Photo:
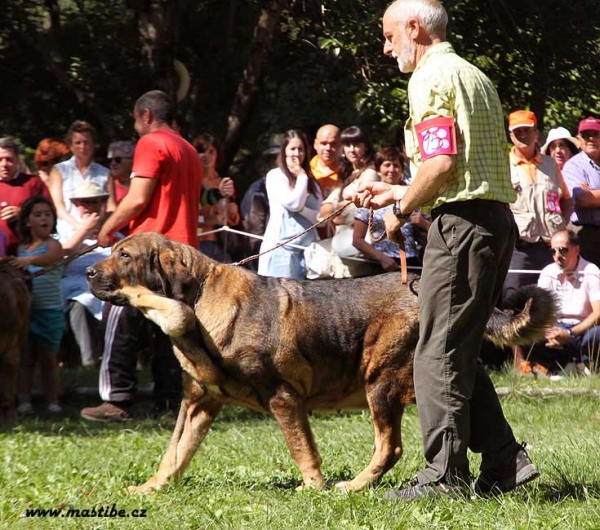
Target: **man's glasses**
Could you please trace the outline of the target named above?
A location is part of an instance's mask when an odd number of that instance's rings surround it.
[[[594,138],[600,138],[600,131],[592,130],[586,130],[579,133],[580,136],[585,139]]]
[[[109,164],[113,162],[117,163],[115,164],[120,164],[123,159],[129,159],[132,157],[112,157],[114,158],[109,158],[107,159]]]
[[[559,254],[564,256],[565,255],[568,253],[569,249],[568,247],[555,247],[550,249],[552,254],[554,255],[555,254],[558,252]]]

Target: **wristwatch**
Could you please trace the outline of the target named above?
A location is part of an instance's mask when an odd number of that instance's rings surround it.
[[[577,336],[576,335],[572,328],[567,329],[570,340],[571,339],[573,339]]]
[[[394,202],[392,211],[398,220],[406,222],[410,217],[411,213],[403,214],[401,213],[400,208],[400,201],[395,201],[397,202]]]

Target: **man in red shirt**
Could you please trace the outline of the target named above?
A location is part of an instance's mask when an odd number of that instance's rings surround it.
[[[18,243],[18,236],[13,229],[16,223],[21,210],[21,205],[28,199],[37,195],[42,195],[50,199],[49,191],[37,175],[26,174],[19,171],[20,162],[19,157],[19,147],[12,138],[0,138],[0,232],[5,234],[6,254],[15,254]]]
[[[176,241],[198,248],[197,225],[203,168],[196,150],[170,126],[174,117],[172,100],[165,92],[155,90],[142,95],[136,102],[133,112],[136,130],[141,137],[136,146],[129,190],[98,234],[98,242],[102,247],[113,244],[117,230],[128,225],[130,234],[153,231],[161,233]],[[83,409],[80,416],[91,421],[121,421],[129,418],[131,403],[136,390],[135,370],[138,352],[147,345],[148,338],[153,336],[153,346],[156,351],[153,363],[156,407],[159,413],[177,407],[181,396],[181,368],[173,353],[171,341],[156,325],[145,319],[139,310],[129,307],[110,306],[106,323],[105,346],[100,373],[99,391],[104,403],[97,407]]]

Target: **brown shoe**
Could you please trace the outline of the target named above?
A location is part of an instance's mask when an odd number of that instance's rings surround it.
[[[120,404],[105,402],[97,407],[90,407],[82,409],[80,414],[82,418],[91,421],[99,422],[120,421],[125,421],[131,419],[129,408]]]

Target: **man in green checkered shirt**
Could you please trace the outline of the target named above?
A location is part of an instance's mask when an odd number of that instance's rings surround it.
[[[408,501],[441,495],[472,494],[467,449],[482,454],[481,474],[472,486],[479,495],[509,491],[540,475],[523,448],[518,444],[504,416],[492,383],[478,360],[486,324],[494,309],[507,273],[516,237],[516,227],[508,204],[516,198],[510,179],[502,110],[496,90],[489,79],[474,66],[458,56],[446,39],[447,13],[437,0],[396,0],[383,17],[384,53],[395,58],[402,73],[413,73],[408,88],[410,115],[405,128],[407,154],[410,158],[413,183],[407,188],[379,183],[363,184],[351,199],[361,206],[377,208],[394,203],[394,212],[386,215],[386,230],[393,236],[416,208],[431,211],[433,221],[428,234],[419,289],[420,335],[414,362],[415,389],[427,466],[419,472],[412,487],[386,493],[386,499]]]

